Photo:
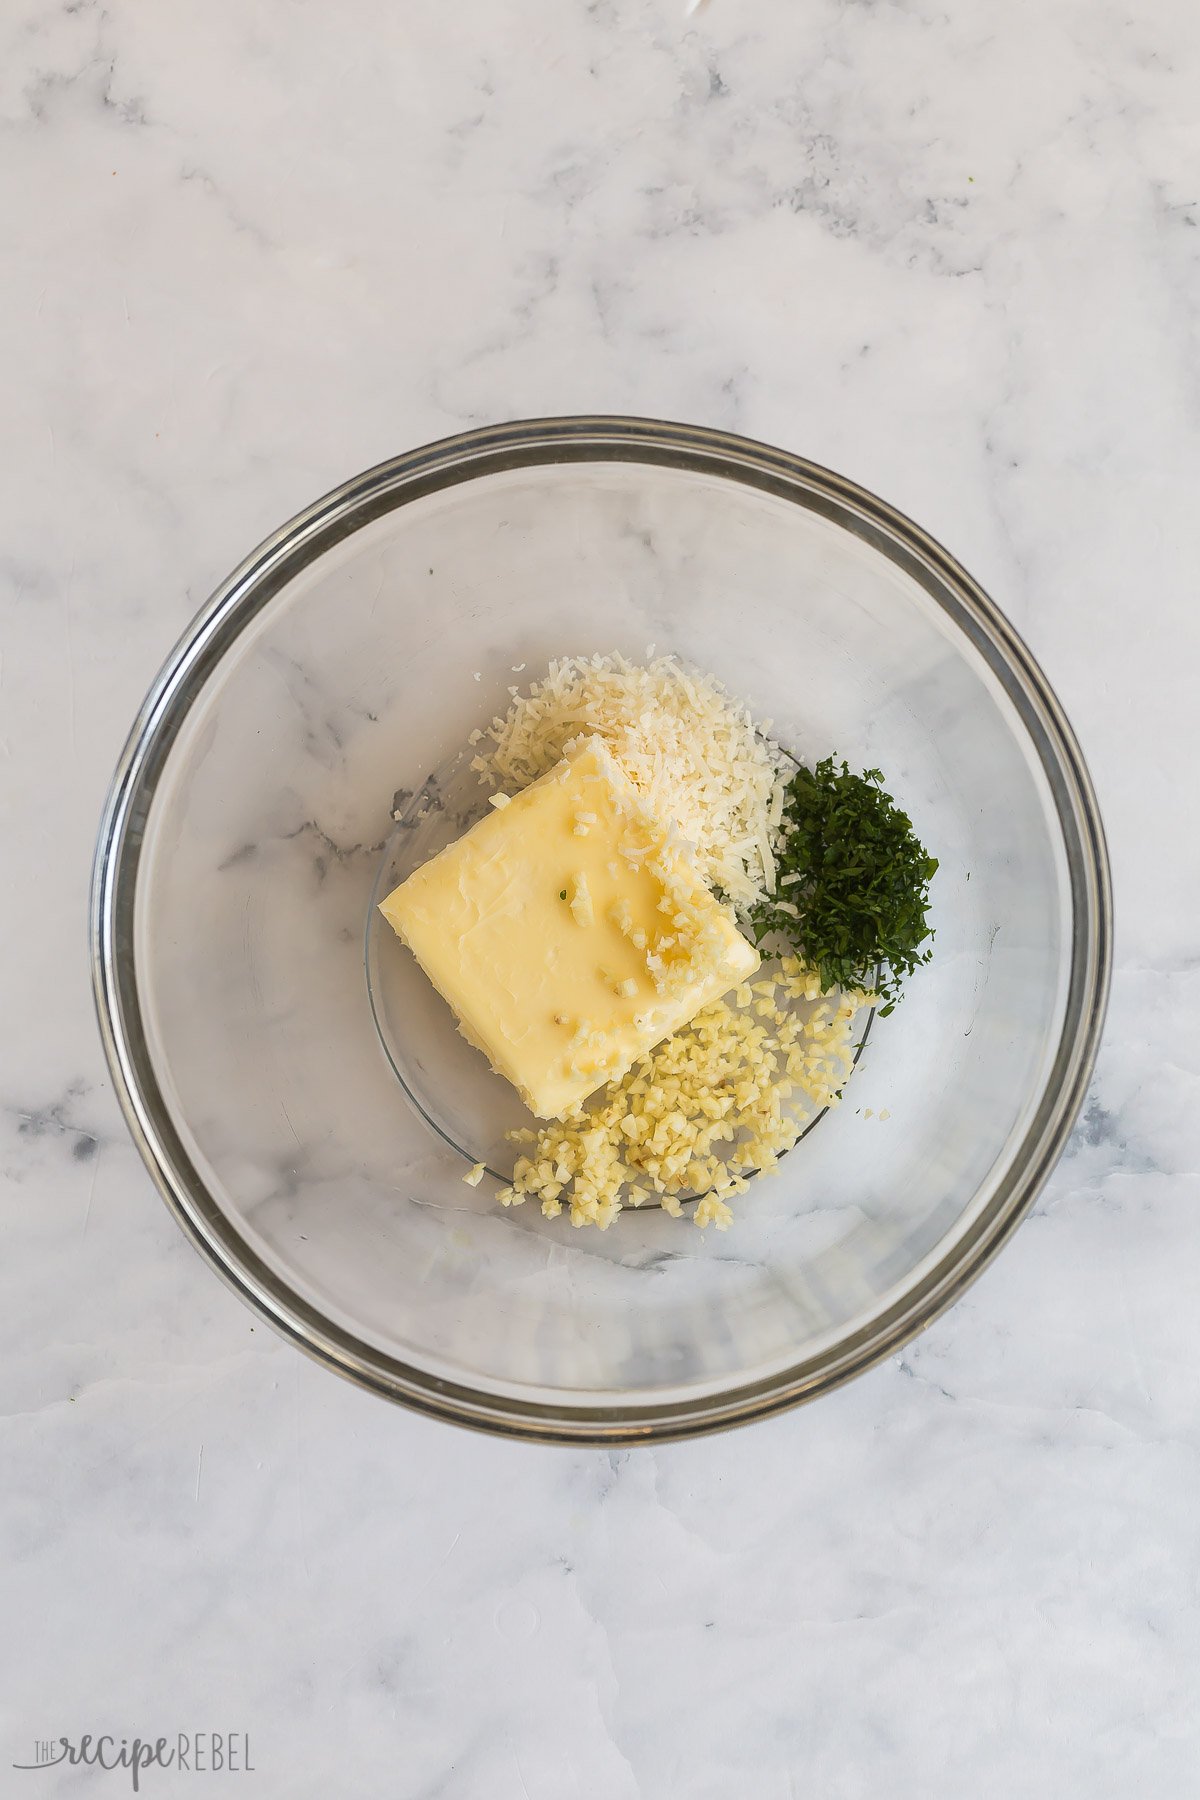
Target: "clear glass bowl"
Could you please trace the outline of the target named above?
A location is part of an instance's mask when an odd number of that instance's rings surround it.
[[[1094,1060],[1109,979],[1110,899],[1101,824],[1080,752],[1044,678],[1007,622],[962,568],[917,527],[845,479],[773,449],[698,428],[622,419],[558,419],[483,429],[395,459],[338,489],[264,543],[216,593],[170,656],[133,727],[103,817],[92,889],[92,948],[99,1017],[115,1085],[141,1152],[180,1222],[234,1288],[300,1346],[366,1387],[434,1414],[528,1438],[613,1441],[674,1437],[763,1415],[817,1394],[893,1351],[954,1299],[1003,1243],[1062,1150]],[[373,1024],[363,965],[364,926],[398,807],[553,656],[618,649],[637,657],[652,643],[715,673],[798,754],[878,766],[941,866],[933,888],[936,953],[891,1018],[878,1022],[844,1101],[768,1180],[754,1183],[724,1236],[654,1212],[626,1213],[604,1234],[495,1204],[493,1184],[465,1187],[462,1160],[405,1099]]]

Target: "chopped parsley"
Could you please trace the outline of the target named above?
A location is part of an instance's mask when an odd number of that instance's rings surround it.
[[[879,994],[881,1017],[893,1011],[905,977],[930,959],[932,930],[926,919],[929,885],[938,865],[916,838],[910,820],[883,790],[881,772],[872,768],[857,776],[830,756],[811,769],[800,768],[786,788],[775,894],[752,910],[751,921],[758,944],[771,934],[781,935],[819,973],[823,988],[862,988]]]

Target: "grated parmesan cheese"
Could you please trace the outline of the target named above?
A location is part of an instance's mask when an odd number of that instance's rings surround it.
[[[553,767],[577,738],[591,733],[602,737],[638,790],[660,816],[672,819],[699,875],[744,913],[775,890],[772,844],[782,813],[788,759],[716,680],[666,655],[640,668],[617,654],[551,662],[547,676],[515,699],[504,717],[495,717],[471,765],[485,781],[524,787]]]

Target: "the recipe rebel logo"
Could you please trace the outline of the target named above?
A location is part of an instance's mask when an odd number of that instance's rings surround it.
[[[255,1773],[249,1733],[208,1731],[147,1738],[86,1733],[74,1738],[63,1735],[35,1741],[33,1760],[12,1762],[13,1769],[32,1773],[55,1767],[92,1767],[108,1771],[125,1771],[134,1794],[141,1791],[141,1777],[148,1771],[157,1769],[206,1774]]]

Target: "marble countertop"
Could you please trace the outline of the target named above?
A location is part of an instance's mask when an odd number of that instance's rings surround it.
[[[1196,745],[1200,218],[1200,18],[1183,0],[1137,9],[1107,0],[810,0],[459,0],[452,5],[10,0],[0,21],[0,317],[5,363],[0,499],[1,1167],[0,1794],[124,1793],[127,1772],[12,1771],[59,1734],[249,1733],[248,1793],[500,1800],[917,1795],[1173,1800],[1196,1792],[1200,1647],[1200,1120],[1200,842],[1188,770]],[[136,706],[169,645],[218,579],[271,528],[340,479],[398,450],[481,421],[565,411],[625,411],[713,423],[774,441],[844,471],[923,522],[994,592],[1043,662],[1084,742],[1111,835],[1118,914],[1117,967],[1107,1040],[1080,1129],[1035,1211],[983,1281],[903,1355],[805,1411],[731,1436],[653,1451],[541,1451],[475,1437],[389,1408],[309,1364],[243,1310],[182,1239],[124,1134],[93,1022],[83,919],[90,850],[108,776]],[[154,1769],[142,1792],[185,1796],[204,1784]]]

